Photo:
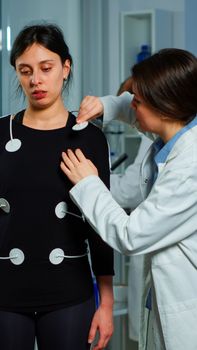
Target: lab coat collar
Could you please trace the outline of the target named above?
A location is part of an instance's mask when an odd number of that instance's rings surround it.
[[[161,138],[159,138],[155,141],[153,145],[155,152],[154,160],[158,167],[158,164],[165,163],[167,158],[169,155],[173,147],[179,138],[186,132],[190,129],[197,125],[197,115],[193,120],[176,133],[165,145]]]

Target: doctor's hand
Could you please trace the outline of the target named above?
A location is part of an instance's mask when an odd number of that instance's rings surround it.
[[[93,119],[95,119],[100,116],[102,115],[104,110],[103,105],[99,98],[100,97],[90,96],[86,96],[82,101],[79,108],[79,112],[77,118],[76,117],[76,122],[79,123]]]
[[[84,178],[90,175],[97,175],[98,177],[98,170],[90,160],[86,158],[80,149],[76,149],[75,154],[72,150],[68,149],[66,154],[64,151],[62,154],[62,160],[60,164],[61,169],[64,173],[74,185]]]

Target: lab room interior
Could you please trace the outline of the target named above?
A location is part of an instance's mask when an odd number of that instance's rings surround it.
[[[122,83],[131,76],[131,68],[136,64],[146,60],[160,50],[167,48],[175,48],[188,51],[197,56],[196,25],[197,1],[192,0],[59,0],[55,2],[51,0],[0,0],[0,113],[2,117],[14,114],[26,108],[27,102],[23,95],[17,92],[18,88],[15,71],[10,62],[10,56],[15,38],[24,26],[52,23],[61,29],[73,60],[72,73],[72,79],[68,91],[63,92],[63,99],[68,110],[77,116],[82,101],[85,96],[104,96],[109,95],[118,96],[124,91],[131,92],[132,88],[122,87],[123,91],[119,92]],[[113,312],[114,332],[104,349],[109,350],[173,350],[169,347],[163,348],[158,347],[152,348],[142,344],[139,349],[140,312],[143,283],[141,279],[142,275],[143,254],[124,254],[114,248],[114,266],[113,287],[114,299]],[[116,182],[117,178],[123,176],[127,168],[133,163],[142,161],[146,150],[151,144],[147,137],[136,131],[134,127],[121,121],[112,120],[105,124],[102,117],[92,122],[105,136],[108,146],[112,193],[119,204],[128,215],[136,209],[124,197],[124,190],[120,191],[120,185]],[[0,221],[11,211],[9,204],[0,192]],[[0,264],[4,264],[5,257],[1,250],[4,240],[0,235]],[[93,275],[94,291],[97,303],[99,304],[98,286]],[[94,349],[99,337],[98,331],[95,340],[88,349]],[[9,348],[4,347],[0,350],[24,350],[17,347]],[[17,250],[16,254],[22,254],[21,267],[27,257]],[[35,338],[34,350],[39,350],[39,345]],[[64,208],[71,216],[81,216],[80,211],[74,215]],[[15,150],[10,150],[10,156],[14,155]],[[63,348],[54,347],[54,350],[63,350]],[[74,347],[68,350],[82,350]],[[10,139],[14,137],[10,129]],[[197,349],[191,346],[188,350]],[[0,310],[4,310],[0,302]],[[181,350],[178,346],[174,350]],[[125,191],[130,191],[129,186]]]

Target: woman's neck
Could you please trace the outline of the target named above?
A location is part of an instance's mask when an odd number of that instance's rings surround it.
[[[31,107],[33,106],[28,106],[26,110],[25,111],[23,119],[23,125],[33,128],[38,129],[44,130],[57,129],[65,126],[67,122],[68,116],[68,111],[63,104],[61,105],[55,106],[55,105],[42,109],[36,109]]]
[[[186,125],[183,122],[179,121],[173,121],[169,119],[164,121],[163,126],[161,132],[159,136],[161,137],[164,142],[165,143],[166,143],[178,132]]]

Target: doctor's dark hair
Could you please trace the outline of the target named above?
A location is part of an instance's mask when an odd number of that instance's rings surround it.
[[[132,67],[132,87],[136,89],[141,98],[152,108],[161,114],[169,117],[173,119],[180,120],[187,124],[189,122],[194,118],[197,112],[197,58],[190,52],[180,49],[169,48],[160,50],[159,52]]]
[[[19,33],[14,42],[11,51],[10,58],[10,62],[13,67],[16,68],[16,59],[23,54],[26,49],[31,46],[35,43],[39,44],[49,50],[59,55],[63,66],[67,58],[70,62],[70,66],[72,67],[73,60],[70,54],[69,49],[64,39],[63,31],[56,25],[52,24],[37,24],[35,25],[25,26]],[[72,77],[72,73],[71,70],[66,82],[66,86]]]

